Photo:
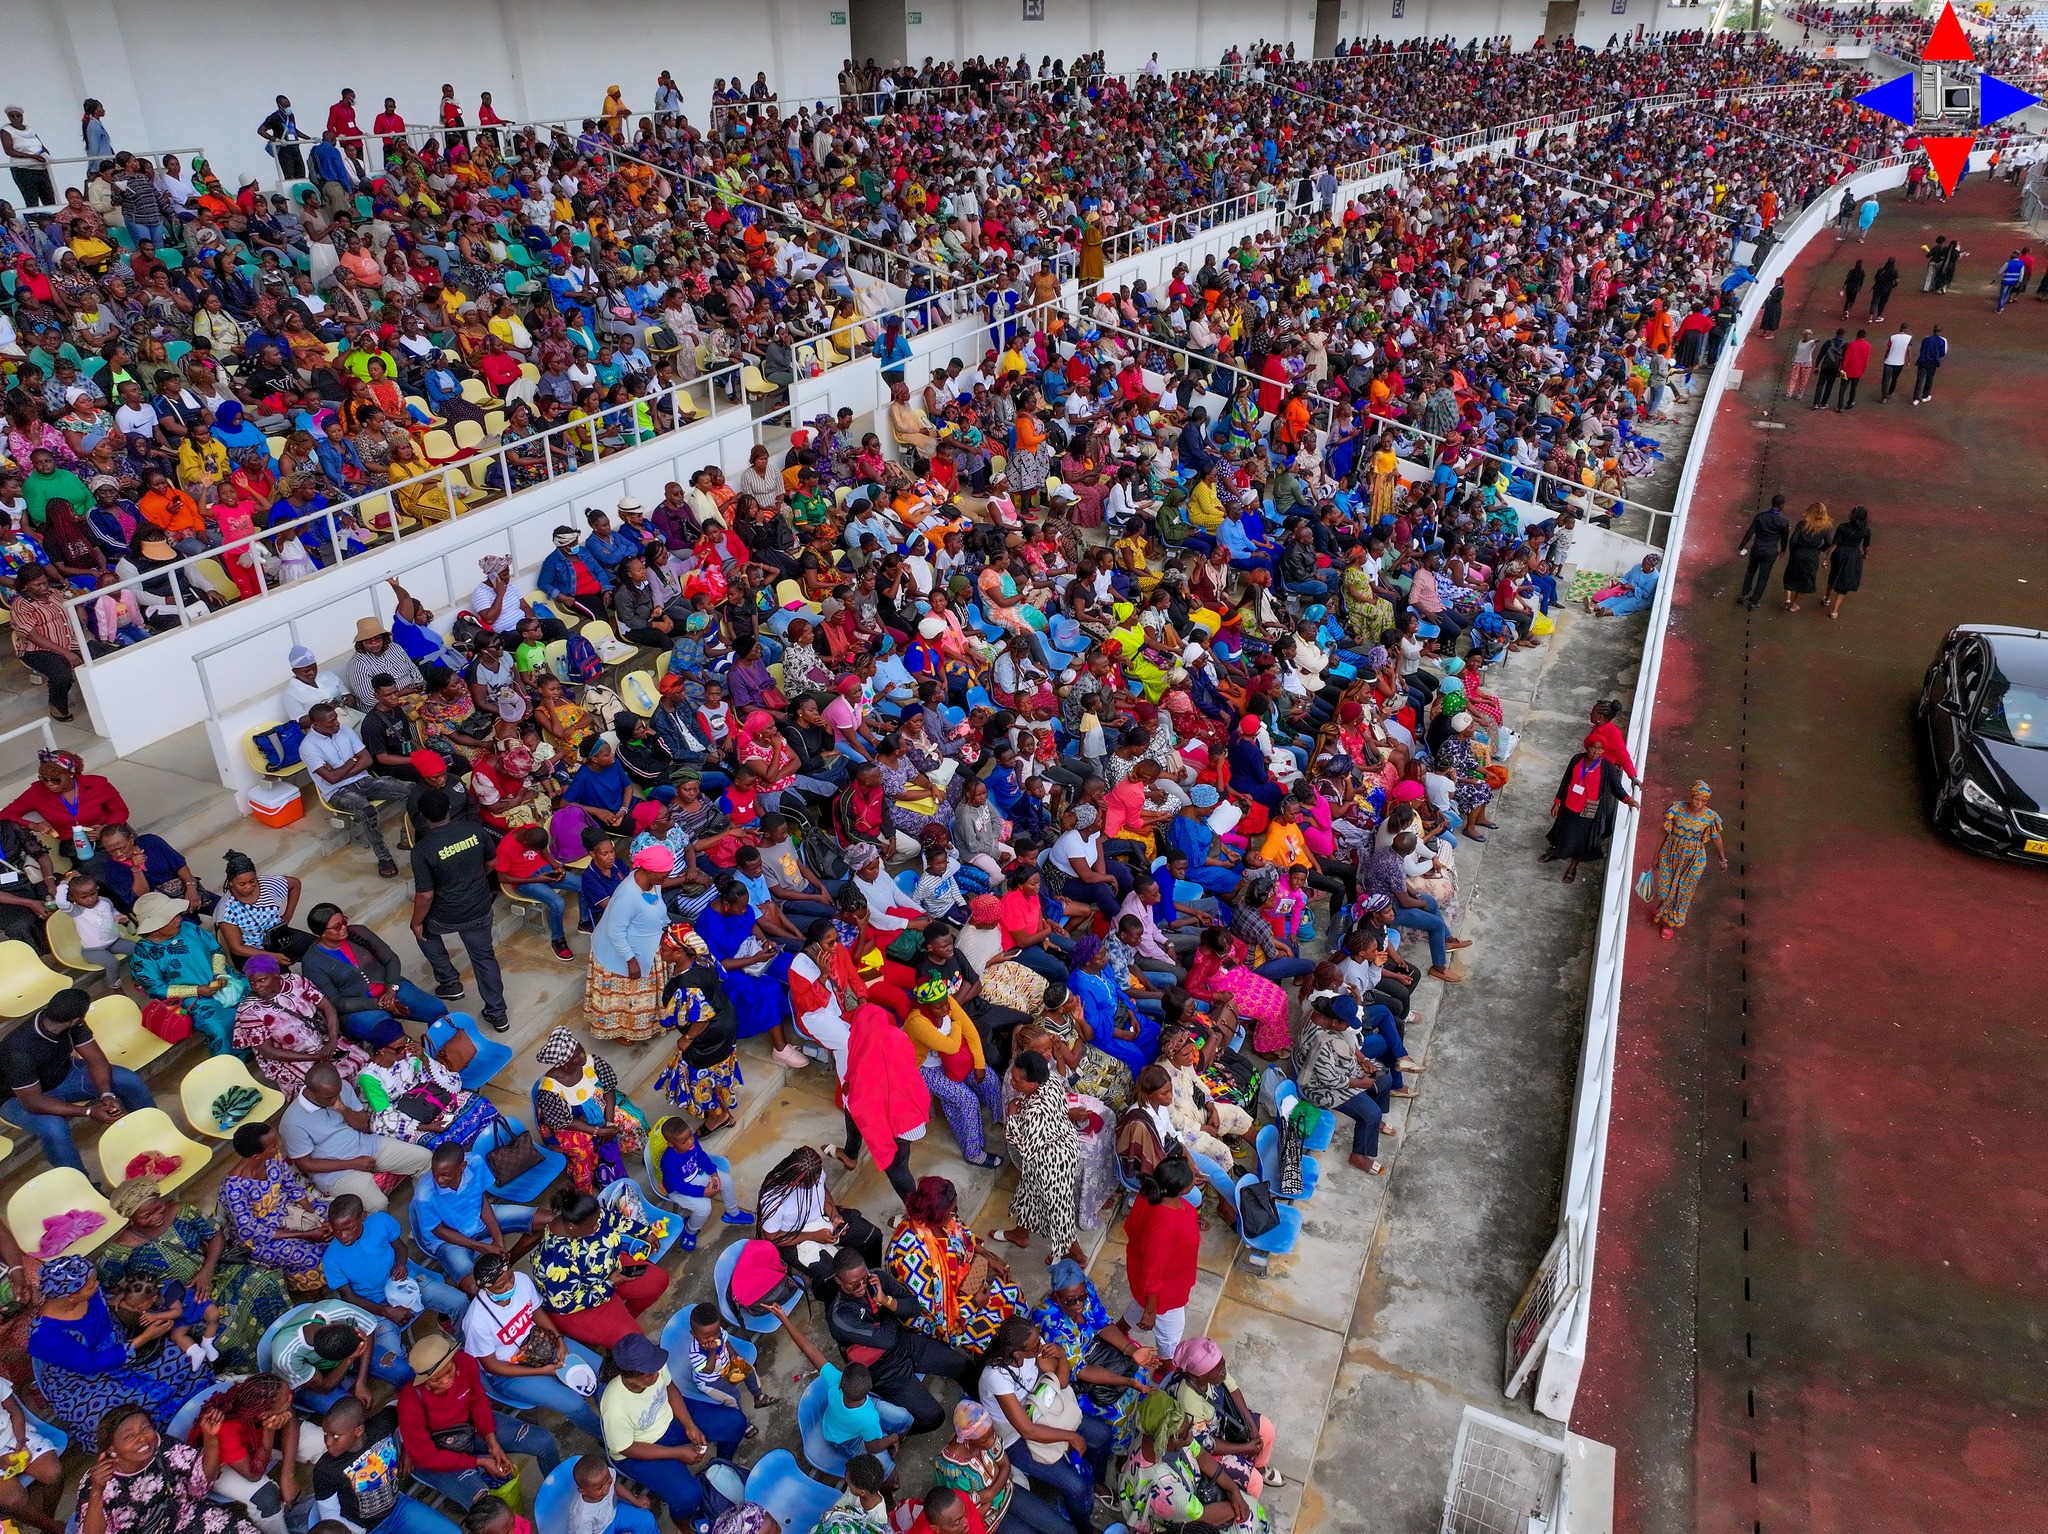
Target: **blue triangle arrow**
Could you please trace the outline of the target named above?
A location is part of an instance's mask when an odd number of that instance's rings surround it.
[[[1871,111],[1911,126],[1915,118],[1915,76],[1910,72],[1855,97],[1855,102]]]
[[[1987,74],[1981,74],[1979,78],[1980,112],[1980,126],[1986,126],[2041,102],[2041,98]]]

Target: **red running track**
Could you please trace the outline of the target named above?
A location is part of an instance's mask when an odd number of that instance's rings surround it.
[[[1735,872],[1709,871],[1689,928],[1661,943],[1639,902],[1630,945],[1588,1364],[1572,1426],[1619,1448],[1618,1530],[1718,1534],[2010,1534],[2048,1528],[2048,872],[1981,860],[1930,834],[1911,709],[1942,632],[1959,620],[2048,626],[2048,309],[2029,295],[1998,316],[1991,297],[1998,267],[2029,236],[2016,222],[2017,190],[1974,180],[1947,207],[1888,199],[1867,246],[1818,237],[1790,275],[1785,329],[1744,347],[1745,388],[1723,402],[1692,518],[1659,692],[1646,801],[1659,815],[1698,776],[1713,782]],[[1876,367],[1854,412],[1836,415],[1775,399],[1801,327],[1831,334],[1851,260],[1873,269],[1890,254],[1905,276],[1875,343],[1904,318],[1918,336],[1939,322],[1953,345],[1933,403],[1910,407],[1912,370],[1890,403],[1876,404]],[[1819,498],[1840,518],[1858,501],[1870,506],[1875,535],[1863,589],[1832,622],[1810,596],[1801,614],[1738,607],[1741,529],[1776,491],[1796,514]],[[1968,253],[1950,295],[1922,294],[1920,247],[1939,232],[1960,238]]]

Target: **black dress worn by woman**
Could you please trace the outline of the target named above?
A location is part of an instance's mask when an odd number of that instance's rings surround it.
[[[1858,526],[1853,523],[1844,523],[1836,529],[1829,562],[1828,590],[1837,594],[1853,593],[1860,588],[1865,558],[1872,539],[1868,522]]]
[[[1582,750],[1568,762],[1554,796],[1560,808],[1547,839],[1552,858],[1576,861],[1597,861],[1605,857],[1618,806],[1626,792],[1623,770],[1609,758],[1599,758],[1598,786],[1589,783],[1582,811],[1573,810],[1567,793],[1589,756]]]
[[[1820,561],[1833,542],[1833,533],[1828,531],[1810,532],[1803,523],[1795,524],[1792,530],[1782,588],[1789,594],[1797,595],[1812,594],[1817,588]]]

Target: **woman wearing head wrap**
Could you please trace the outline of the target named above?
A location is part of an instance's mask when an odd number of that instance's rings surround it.
[[[662,884],[674,871],[674,857],[665,845],[653,844],[633,854],[631,872],[607,902],[592,935],[584,1008],[587,1028],[598,1040],[645,1044],[659,1033],[662,993],[668,975],[659,947],[668,920]]]
[[[731,1001],[721,983],[719,970],[703,938],[683,924],[671,925],[662,938],[662,952],[673,973],[665,988],[662,1026],[676,1031],[675,1051],[655,1084],[679,1107],[694,1108],[702,1117],[699,1133],[709,1133],[726,1127],[732,1120],[741,1078],[738,1059],[739,1024]]]
[[[292,1306],[285,1278],[274,1269],[249,1262],[222,1262],[228,1238],[227,1228],[190,1203],[178,1204],[166,1196],[155,1173],[132,1174],[113,1192],[112,1206],[129,1221],[97,1255],[98,1280],[111,1292],[131,1281],[145,1282],[153,1292],[169,1280],[187,1286],[195,1299],[219,1305],[220,1329],[214,1339],[222,1372],[244,1373],[256,1368],[257,1344],[268,1326]]]
[[[1171,1390],[1158,1389],[1145,1396],[1133,1412],[1138,1441],[1116,1484],[1117,1510],[1133,1534],[1153,1534],[1197,1523],[1225,1534],[1266,1534],[1271,1521],[1264,1507],[1246,1495],[1217,1459],[1193,1443],[1193,1425]],[[1228,1503],[1228,1512],[1215,1522],[1204,1516],[1219,1499]]]
[[[638,1152],[646,1134],[646,1118],[620,1090],[618,1074],[609,1062],[588,1052],[565,1026],[552,1028],[535,1057],[542,1070],[531,1092],[540,1137],[565,1153],[575,1187],[587,1192],[628,1175],[626,1154]]]
[[[181,1348],[163,1344],[178,1318],[170,1313],[147,1323],[132,1340],[124,1334],[102,1294],[93,1264],[86,1257],[68,1256],[44,1263],[37,1278],[42,1299],[27,1341],[37,1387],[60,1424],[76,1438],[90,1441],[103,1416],[118,1406],[141,1405],[156,1422],[167,1423],[178,1407],[210,1382],[211,1374],[194,1371]]]
[[[249,959],[245,973],[250,989],[235,1011],[233,1045],[252,1054],[257,1072],[291,1100],[303,1089],[306,1073],[317,1061],[330,1061],[350,1080],[370,1064],[368,1052],[340,1036],[340,1020],[332,1004],[302,975],[284,973],[278,956],[260,952]],[[403,1035],[401,1027],[387,1016],[376,1042]]]
[[[925,1313],[911,1323],[941,1341],[968,1351],[984,1348],[1002,1322],[1019,1311],[1022,1299],[1006,1264],[984,1251],[979,1238],[958,1216],[958,1192],[948,1179],[928,1175],[919,1179],[884,1253],[889,1271],[923,1302]]]
[[[301,882],[294,876],[262,878],[252,858],[231,849],[224,855],[224,892],[215,913],[215,935],[222,948],[239,967],[253,954],[270,947],[273,934],[282,932],[285,945],[271,950],[297,958],[311,946],[305,935],[287,930],[302,894]]]
[[[1688,919],[1690,907],[1706,865],[1708,847],[1712,848],[1723,872],[1729,866],[1722,840],[1722,820],[1708,805],[1712,790],[1704,780],[1694,782],[1686,799],[1669,806],[1663,820],[1663,836],[1657,856],[1652,900],[1661,937],[1669,941]]]
[[[913,993],[913,1006],[903,1026],[920,1053],[920,1073],[945,1114],[967,1164],[989,1170],[1001,1166],[1001,1159],[988,1153],[982,1119],[984,1108],[992,1120],[1000,1120],[1002,1097],[997,1073],[988,1063],[980,1031],[952,993],[946,972],[922,968]],[[930,955],[932,962],[951,965],[953,933],[949,925],[937,923],[927,930],[926,941],[937,952]]]
[[[101,827],[129,820],[129,808],[109,779],[85,772],[82,758],[66,750],[39,750],[36,778],[21,794],[0,809],[0,818],[22,824],[50,841],[70,844],[75,827],[83,827],[88,838],[96,842]]]
[[[1071,1257],[1062,1257],[1051,1265],[1048,1297],[1031,1313],[1043,1337],[1066,1354],[1083,1413],[1109,1423],[1113,1429],[1112,1452],[1119,1457],[1128,1455],[1136,1443],[1136,1428],[1133,1413],[1143,1393],[1160,1382],[1166,1373],[1156,1352],[1135,1342],[1121,1320],[1112,1321],[1083,1265]]]
[[[1250,1411],[1235,1380],[1230,1376],[1221,1346],[1207,1335],[1183,1339],[1173,1356],[1173,1374],[1167,1385],[1192,1426],[1194,1444],[1218,1459],[1226,1473],[1255,1499],[1267,1485],[1284,1485],[1279,1473],[1270,1469],[1275,1429],[1273,1421]]]
[[[1596,730],[1566,765],[1553,800],[1553,822],[1541,861],[1568,860],[1563,882],[1575,881],[1580,861],[1604,859],[1619,804],[1636,805],[1627,792],[1622,768],[1606,755],[1608,741]]]
[[[1080,1001],[1088,1041],[1122,1063],[1134,1075],[1152,1061],[1157,1051],[1158,1021],[1131,1006],[1127,992],[1114,984],[1107,973],[1109,956],[1106,946],[1091,934],[1076,940],[1068,984]]]
[[[741,721],[734,753],[739,765],[754,768],[763,808],[770,813],[781,811],[782,794],[797,783],[797,758],[779,732],[773,715],[763,709],[754,709]]]

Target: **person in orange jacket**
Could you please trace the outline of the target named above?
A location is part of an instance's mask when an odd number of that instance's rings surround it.
[[[146,477],[144,492],[137,504],[144,518],[162,531],[181,554],[190,557],[222,544],[221,534],[208,522],[194,498],[171,483],[169,478],[162,470],[152,470]]]

